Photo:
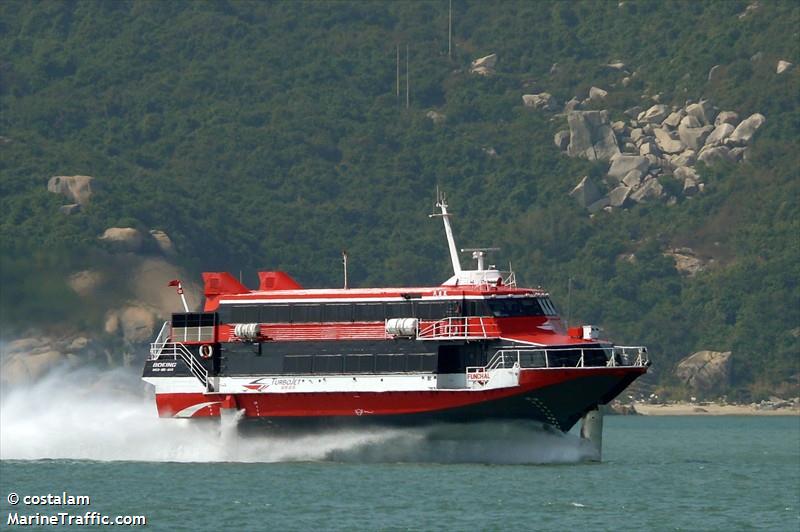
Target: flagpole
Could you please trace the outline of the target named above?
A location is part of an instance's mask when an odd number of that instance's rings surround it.
[[[181,296],[182,303],[186,313],[189,313],[189,308],[185,297],[183,288],[180,280],[175,279],[169,282],[167,286],[175,286],[177,293]]]

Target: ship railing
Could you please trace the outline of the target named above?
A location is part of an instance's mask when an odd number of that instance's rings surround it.
[[[613,352],[614,356],[609,360],[607,365],[612,367],[617,366],[634,366],[639,367],[650,366],[650,361],[647,348],[643,346],[613,346]]]
[[[494,270],[492,273],[490,278],[482,277],[475,280],[472,284],[482,290],[491,290],[499,287],[508,288],[517,288],[516,274],[512,271],[500,271]]]
[[[506,348],[497,350],[484,367],[488,371],[499,368],[511,368],[516,365],[521,368],[610,367],[648,367],[650,363],[646,348],[642,346],[577,347],[565,346],[566,347],[543,348]]]
[[[150,346],[150,352],[147,360],[154,360],[158,358],[164,346],[169,342],[170,336],[170,322],[166,320],[163,324],[161,329],[154,342]]]
[[[197,378],[207,391],[212,391],[209,387],[209,373],[195,356],[184,344],[177,342],[168,342],[162,346],[161,352],[158,359],[164,359],[181,360],[186,364],[193,376]]]
[[[439,320],[432,323],[418,323],[417,339],[423,340],[461,339],[465,340],[495,338],[499,337],[499,329],[493,320],[473,316],[471,317],[450,317]]]
[[[151,343],[149,360],[161,359],[159,360],[182,360],[187,366],[192,374],[203,386],[208,391],[213,391],[210,385],[209,372],[196,357],[183,343],[166,341],[162,340],[162,335],[164,327],[155,342]]]

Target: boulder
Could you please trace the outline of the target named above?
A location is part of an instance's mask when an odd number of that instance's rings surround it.
[[[589,100],[596,102],[600,101],[606,98],[609,92],[597,87],[593,86],[589,90]]]
[[[571,196],[576,199],[580,206],[585,208],[599,200],[603,196],[593,181],[590,180],[588,176],[584,176],[580,182],[569,194]]]
[[[632,79],[630,76],[626,76],[622,78],[621,82],[623,86],[624,87],[628,87],[632,81]]]
[[[3,390],[12,385],[16,386],[33,382],[47,374],[50,370],[66,362],[64,355],[60,352],[55,350],[51,350],[42,353],[34,354],[19,353],[5,356],[2,362],[0,373],[0,380]]]
[[[708,75],[706,80],[710,82],[713,81],[718,77],[721,66],[719,65],[715,65],[709,70]]]
[[[781,74],[785,72],[791,68],[792,67],[792,63],[784,60],[779,60],[777,64],[776,71],[777,74]]]
[[[645,122],[653,124],[660,124],[666,118],[669,113],[668,106],[661,104],[657,104],[650,107],[649,109],[638,116],[638,120],[641,122]]]
[[[683,185],[683,192],[684,196],[691,197],[699,192],[699,188],[697,180],[690,178],[685,178]]]
[[[631,132],[630,137],[633,142],[637,144],[639,143],[646,138],[642,128],[635,128],[631,130]]]
[[[99,239],[110,244],[117,250],[130,251],[134,252],[140,249],[143,241],[141,233],[137,229],[131,228],[117,228],[113,227],[107,229]]]
[[[494,74],[497,58],[497,54],[491,54],[471,61],[470,73],[486,76]]]
[[[673,155],[669,160],[670,164],[674,167],[679,167],[690,166],[694,165],[697,159],[696,151],[688,149],[678,155]]]
[[[650,140],[646,140],[640,144],[639,149],[639,154],[643,156],[651,155],[655,155],[657,156],[661,154],[661,153],[656,144]]]
[[[54,176],[49,179],[47,187],[48,191],[54,193],[63,195],[73,203],[76,203],[82,206],[88,205],[93,192],[92,187],[93,177],[80,175],[73,176]]]
[[[156,315],[152,310],[143,306],[132,305],[121,310],[119,314],[119,318],[122,329],[123,339],[130,344],[137,343],[148,342],[153,336],[156,323]]]
[[[108,334],[115,335],[119,330],[119,315],[117,311],[112,310],[107,313],[105,317],[104,327],[104,331]]]
[[[149,232],[158,247],[163,254],[171,257],[176,255],[175,249],[173,243],[168,235],[164,231],[156,230],[150,230]]]
[[[766,119],[761,113],[755,113],[741,122],[735,129],[728,139],[731,144],[740,146],[749,143],[755,133],[764,123]]]
[[[556,111],[558,108],[558,104],[555,98],[550,93],[544,92],[537,94],[526,94],[522,96],[524,106],[533,108],[539,110]]]
[[[608,197],[610,206],[618,208],[623,206],[625,202],[628,198],[630,194],[631,190],[628,186],[620,185],[609,192]]]
[[[611,178],[612,181],[618,182],[622,180],[627,174],[633,170],[637,170],[643,173],[647,171],[650,165],[650,164],[646,157],[640,156],[617,155],[611,159],[611,165],[607,175]]]
[[[570,132],[567,130],[563,130],[557,132],[554,136],[554,142],[557,147],[562,151],[566,150],[570,140]]]
[[[573,96],[573,98],[566,102],[564,106],[564,111],[565,113],[569,113],[579,108],[581,104],[581,102],[575,98]]]
[[[677,179],[683,182],[683,193],[687,196],[692,196],[698,192],[698,187],[699,177],[694,168],[686,167],[680,167],[675,169],[673,176]]]
[[[649,174],[655,176],[660,174],[660,170],[662,163],[662,159],[657,156],[653,154],[648,154],[644,156],[648,161],[649,165],[650,165]]]
[[[732,111],[721,111],[717,116],[714,123],[715,126],[718,126],[724,123],[730,124],[735,126],[739,121],[739,117],[737,113]]]
[[[93,296],[99,287],[104,283],[106,279],[105,275],[101,272],[93,270],[83,270],[70,275],[67,281],[68,286],[79,295],[84,298]]]
[[[602,197],[602,198],[591,204],[587,208],[588,211],[593,214],[605,208],[610,206],[610,201],[608,197]]]
[[[69,204],[59,207],[59,212],[65,215],[69,215],[74,214],[80,212],[80,204],[74,203],[73,204]]]
[[[636,189],[640,184],[644,173],[639,170],[632,170],[623,177],[621,182],[630,189]]]
[[[709,166],[713,166],[722,162],[728,162],[732,160],[730,156],[730,150],[724,146],[717,146],[715,147],[708,147],[703,149],[698,156],[698,160]]]
[[[675,371],[676,376],[693,390],[698,393],[704,394],[722,391],[730,384],[731,370],[731,352],[699,351],[681,360],[678,364]]]
[[[682,181],[688,178],[699,180],[699,176],[694,168],[684,166],[676,168],[673,174],[675,178]]]
[[[609,124],[607,111],[571,111],[567,116],[570,129],[570,142],[567,148],[567,154],[571,157],[581,157],[590,160],[607,160],[620,153],[614,133]]]
[[[625,64],[622,61],[614,60],[605,65],[606,66],[613,69],[618,70],[622,70],[625,68]]]
[[[682,109],[680,109],[674,112],[673,112],[662,122],[662,126],[668,126],[673,129],[677,127],[685,115],[685,111]]]
[[[708,125],[713,124],[717,113],[717,110],[709,100],[704,99],[699,102],[691,104],[686,106],[686,114],[689,116],[694,116],[699,121],[701,125]]]
[[[665,153],[670,154],[675,154],[684,151],[686,148],[685,144],[679,140],[675,139],[671,133],[667,130],[662,128],[654,128],[653,132],[655,136],[658,147]]]
[[[446,115],[438,112],[434,110],[430,110],[426,113],[426,117],[430,119],[434,124],[438,125],[444,123],[446,120]]]
[[[709,136],[705,139],[705,146],[715,146],[724,144],[727,138],[731,135],[735,128],[731,124],[723,122],[716,126]]]
[[[150,256],[139,258],[132,271],[128,275],[127,291],[136,295],[138,301],[137,305],[154,311],[159,318],[166,319],[173,312],[182,311],[181,301],[174,290],[166,288],[169,281],[175,279],[187,279],[187,273],[178,267],[163,258]],[[198,287],[194,282],[186,281],[183,286],[189,309],[197,309],[200,305],[202,294],[202,287]]]
[[[6,385],[16,385],[29,383],[46,375],[53,369],[66,364],[73,358],[83,361],[90,360],[95,354],[92,349],[90,339],[83,336],[74,336],[52,337],[38,335],[22,338],[5,343],[0,358],[0,389],[5,389]]]
[[[704,144],[706,139],[714,129],[714,126],[709,125],[697,128],[691,128],[680,125],[678,128],[678,134],[680,141],[693,150],[699,150]]]
[[[675,267],[680,273],[685,274],[691,277],[704,270],[706,266],[705,261],[699,259],[691,248],[674,248],[669,250],[664,253],[664,256],[669,256],[675,260]]]
[[[682,126],[690,128],[697,128],[703,125],[695,116],[691,115],[687,115],[682,118],[678,126]]]
[[[642,203],[660,198],[663,194],[663,187],[657,178],[649,177],[644,180],[644,181],[639,188],[630,195],[630,199],[638,203]]]
[[[624,134],[625,131],[627,127],[624,121],[616,121],[611,124],[611,127],[615,134],[620,135]]]
[[[748,147],[738,147],[730,149],[729,156],[733,161],[739,162],[744,159],[746,159],[746,155],[748,151]]]
[[[748,17],[753,13],[754,13],[760,9],[760,3],[757,1],[751,3],[747,6],[743,12],[738,15],[738,19],[742,20]]]

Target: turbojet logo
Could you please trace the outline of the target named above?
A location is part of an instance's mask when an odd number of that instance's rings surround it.
[[[275,387],[281,390],[290,390],[295,388],[302,380],[298,378],[260,378],[242,386],[250,391],[261,392],[271,387]]]
[[[264,381],[267,379],[261,378],[255,380],[248,384],[243,385],[243,387],[249,390],[257,392],[263,391],[269,387],[271,383]],[[274,379],[268,379],[271,381]]]

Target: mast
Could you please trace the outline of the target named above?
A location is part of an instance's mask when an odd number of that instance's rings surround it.
[[[454,273],[458,277],[462,271],[457,249],[455,243],[453,234],[449,219],[451,214],[447,212],[447,204],[445,194],[437,192],[437,201],[435,206],[441,209],[441,213],[435,213],[428,216],[431,217],[442,217],[443,219],[452,264]]]
[[[345,290],[348,289],[348,277],[347,273],[348,259],[348,255],[346,250],[343,250],[342,253],[343,271],[344,281],[344,285],[343,287]]]

